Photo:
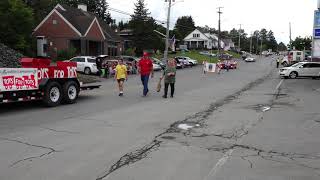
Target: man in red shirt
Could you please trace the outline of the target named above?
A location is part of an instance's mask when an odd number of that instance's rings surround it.
[[[150,75],[151,73],[151,78],[153,78],[153,63],[149,56],[149,54],[145,52],[142,57],[138,64],[139,71],[141,76],[141,80],[144,87],[143,92],[143,96],[145,96],[147,95],[149,91],[148,87],[148,83]]]

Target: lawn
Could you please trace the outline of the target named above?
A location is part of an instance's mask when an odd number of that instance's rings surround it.
[[[216,57],[211,57],[204,55],[200,55],[202,54],[198,53],[202,51],[197,51],[193,50],[193,51],[186,52],[182,52],[180,51],[175,54],[169,54],[169,57],[172,58],[178,56],[186,56],[196,60],[201,64],[203,61],[207,61],[212,63],[216,63],[218,60],[218,58]],[[233,52],[227,51],[223,53],[227,53],[233,55],[234,58],[240,58],[242,57],[238,54]],[[163,55],[161,54],[159,55],[155,55],[153,56],[159,59],[163,58]],[[217,51],[215,50],[213,50],[212,53],[217,54]]]

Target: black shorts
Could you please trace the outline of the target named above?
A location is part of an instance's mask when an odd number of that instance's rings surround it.
[[[123,82],[126,80],[123,78],[119,78],[121,79],[117,79],[118,83]]]

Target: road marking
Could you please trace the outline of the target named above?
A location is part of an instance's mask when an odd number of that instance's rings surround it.
[[[284,79],[282,79],[276,87],[275,91],[276,89],[276,91],[279,90],[279,89],[284,81]]]
[[[218,171],[228,160],[231,156],[234,150],[235,149],[231,149],[227,151],[221,159],[219,159],[219,160],[209,173],[204,179],[204,180],[208,180],[208,178],[213,177],[215,176]]]
[[[235,149],[231,149],[229,150],[225,153],[221,159],[219,159],[219,160],[211,170],[208,175],[203,179],[205,180],[209,180],[210,177],[215,177],[219,169],[224,166],[232,155],[232,153],[233,153]],[[284,79],[282,79],[276,87],[276,89],[274,90],[278,91],[284,81]],[[251,129],[253,127],[252,125],[247,129]],[[241,144],[242,140],[241,141],[240,139],[239,144]]]

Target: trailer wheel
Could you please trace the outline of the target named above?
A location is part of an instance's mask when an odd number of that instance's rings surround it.
[[[78,97],[80,90],[80,88],[78,84],[74,81],[69,81],[65,83],[63,87],[63,99],[64,103],[71,104],[75,103]]]
[[[59,105],[61,101],[62,97],[62,93],[60,84],[56,82],[50,82],[46,85],[44,93],[44,98],[43,100],[44,104],[50,107],[54,107]]]

